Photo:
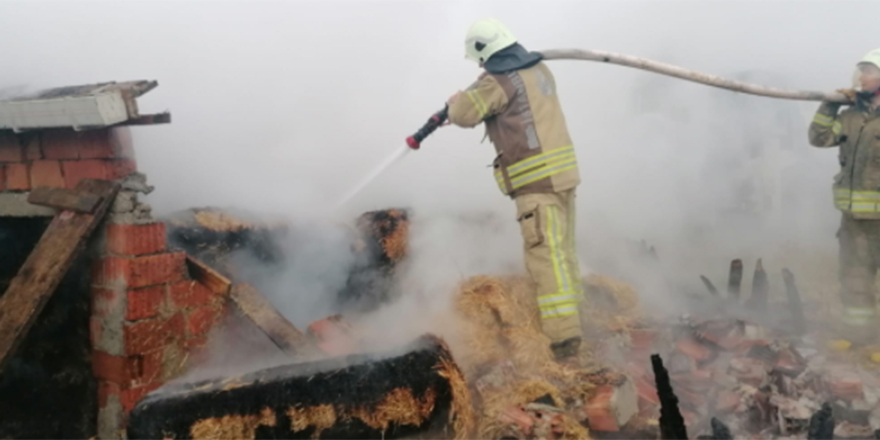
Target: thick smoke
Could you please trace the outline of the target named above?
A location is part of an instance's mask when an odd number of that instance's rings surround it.
[[[0,78],[0,95],[48,87],[115,80],[156,79],[161,86],[140,99],[142,112],[172,111],[172,125],[133,128],[139,168],[158,189],[148,197],[157,215],[206,204],[283,214],[299,225],[312,225],[312,236],[291,243],[292,264],[273,278],[278,284],[267,293],[299,327],[331,310],[330,295],[343,281],[349,250],[333,222],[347,223],[364,210],[400,206],[414,209],[412,266],[400,285],[402,301],[378,314],[387,325],[424,332],[448,308],[450,290],[459,280],[478,273],[522,271],[520,243],[512,202],[499,195],[487,166],[495,156],[481,129],[443,128],[379,177],[340,212],[329,209],[427,119],[453,93],[475,79],[480,70],[463,59],[462,37],[470,22],[490,15],[505,21],[528,49],[588,48],[641,56],[727,77],[790,89],[831,90],[847,86],[855,61],[877,45],[861,30],[873,28],[880,8],[876,2],[461,2],[104,2],[7,2],[0,4],[0,57],[5,61]],[[782,265],[817,278],[817,283],[834,283],[836,213],[830,201],[830,182],[836,166],[836,151],[810,148],[805,134],[817,102],[800,103],[736,94],[636,70],[591,62],[551,62],[579,159],[583,182],[578,191],[578,244],[584,274],[597,271],[639,283],[644,301],[674,310],[676,291],[658,276],[698,286],[700,272],[721,280],[730,258],[744,258],[748,269],[761,256],[776,287]],[[657,247],[661,262],[652,272],[633,262],[630,244],[641,239]]]

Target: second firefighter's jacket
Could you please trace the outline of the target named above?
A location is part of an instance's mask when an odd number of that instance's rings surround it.
[[[530,67],[502,74],[487,73],[471,86],[455,101],[449,106],[448,114],[450,122],[459,126],[471,128],[485,121],[486,132],[498,155],[493,163],[495,178],[502,193],[513,198],[521,194],[558,192],[573,188],[581,183],[574,149],[556,91],[555,79],[550,71],[542,61]]]
[[[833,188],[834,203],[839,210],[849,213],[856,219],[880,219],[880,113],[870,110],[866,102],[860,99],[856,104],[849,107],[838,114],[840,104],[824,102],[819,107],[809,128],[809,141],[813,146],[822,147],[839,146],[839,156],[840,172],[834,177]]]

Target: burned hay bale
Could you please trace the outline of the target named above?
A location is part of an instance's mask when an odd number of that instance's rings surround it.
[[[182,385],[155,392],[141,401],[131,414],[127,432],[128,438],[254,439],[259,438],[391,438],[424,436],[466,438],[473,424],[469,391],[445,343],[436,337],[425,335],[404,347],[400,354],[377,359],[375,355],[356,355],[266,369],[238,377]]]
[[[389,294],[394,267],[406,257],[408,248],[409,220],[409,213],[401,208],[365,212],[356,220],[356,229],[358,236],[354,248],[356,259],[345,286],[339,293],[339,301],[347,310],[366,311],[372,310],[392,299]]]
[[[169,244],[181,249],[219,271],[227,277],[234,278],[235,266],[230,254],[242,250],[260,262],[275,263],[284,260],[284,254],[280,243],[287,231],[287,225],[271,223],[257,219],[254,215],[243,213],[233,213],[217,208],[193,208],[175,213],[165,219]]]

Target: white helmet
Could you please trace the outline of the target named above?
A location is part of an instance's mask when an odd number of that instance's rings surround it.
[[[875,49],[867,54],[859,61],[853,74],[853,87],[856,91],[872,93],[876,92],[876,90],[862,90],[861,82],[861,78],[866,75],[875,78],[880,77],[880,49]]]
[[[516,39],[506,26],[496,19],[489,18],[478,21],[472,25],[468,31],[465,41],[465,48],[466,58],[482,63],[489,59],[495,53],[516,43]]]

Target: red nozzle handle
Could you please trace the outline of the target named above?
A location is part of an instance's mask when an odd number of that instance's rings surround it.
[[[412,149],[417,150],[420,148],[420,143],[416,140],[414,136],[409,136],[406,140],[407,145]]]
[[[414,134],[406,139],[407,145],[413,149],[419,149],[421,140],[423,140],[446,121],[448,117],[448,104],[444,109],[433,114],[425,124]]]

